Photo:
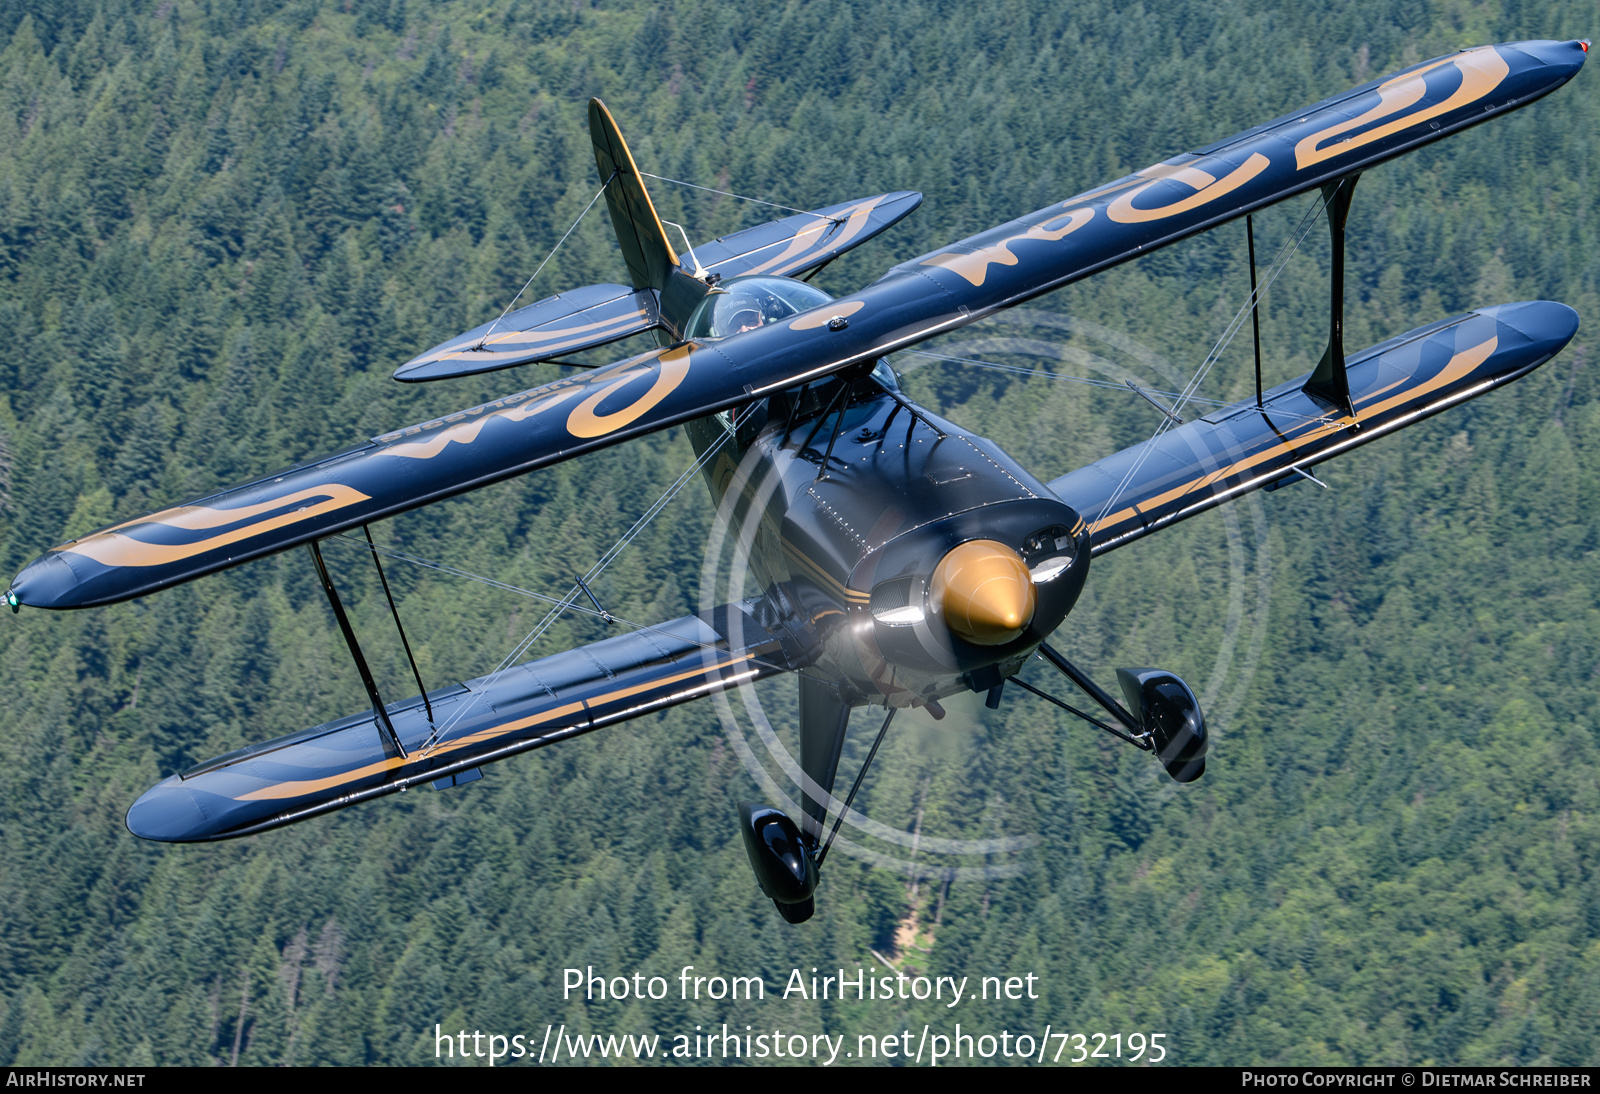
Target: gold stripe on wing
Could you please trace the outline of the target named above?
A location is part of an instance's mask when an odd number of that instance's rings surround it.
[[[279,782],[239,796],[234,800],[243,801],[277,800],[296,797],[331,789],[368,777],[419,763],[426,758],[419,752],[409,759],[390,757],[351,770],[320,778]],[[584,709],[581,701],[547,711],[473,735],[473,740],[486,735],[501,734],[555,719]],[[437,749],[431,754],[436,754],[445,749]]]
[[[1095,215],[1094,208],[1077,208],[1053,216],[1029,227],[1026,231],[968,252],[944,252],[922,260],[921,265],[941,267],[958,274],[975,287],[983,286],[990,265],[1015,266],[1020,259],[1009,250],[1011,245],[1026,240],[1057,242],[1089,222]]]
[[[609,692],[590,701],[581,700],[506,723],[495,725],[460,738],[444,742],[425,756],[419,752],[409,759],[389,758],[323,778],[279,782],[239,796],[234,800],[243,801],[280,800],[337,788],[351,782],[406,766],[413,766],[425,760],[453,752],[474,744],[480,744],[517,731],[550,722],[574,713],[584,712],[595,706],[695,677],[709,675],[752,659],[747,655],[716,665],[704,666],[682,673]]]
[[[1114,527],[1143,510],[1155,510],[1167,503],[1226,478],[1244,472],[1287,453],[1292,454],[1309,441],[1313,441],[1341,430],[1353,422],[1348,416],[1335,421],[1319,423],[1293,441],[1284,441],[1228,466],[1202,475],[1195,479],[1150,498],[1141,499],[1116,513],[1093,523],[1090,530],[1095,533]],[[1431,379],[1378,403],[1360,406],[1361,414],[1368,416],[1377,415],[1463,379],[1491,356],[1498,345],[1498,336],[1494,335],[1482,343],[1457,352]]]
[[[1166,172],[1142,186],[1125,192],[1107,206],[1107,216],[1115,222],[1124,224],[1143,223],[1185,213],[1225,196],[1256,177],[1270,165],[1269,159],[1259,153],[1252,153],[1242,164],[1220,179],[1197,166],[1181,166]],[[1170,180],[1186,185],[1197,192],[1188,197],[1153,209],[1138,208],[1133,205],[1133,200],[1160,182]]]
[[[573,436],[587,438],[603,436],[630,424],[647,413],[678,388],[689,372],[692,346],[680,346],[658,352],[655,358],[656,379],[648,391],[627,407],[610,413],[600,414],[597,410],[609,395],[649,372],[645,367],[633,368],[634,362],[625,362],[629,367],[620,370],[608,369],[591,374],[591,387],[605,384],[570,412],[566,427]],[[637,361],[642,367],[652,362]]]
[[[520,339],[523,344],[521,349],[501,350],[476,349],[477,341],[469,340],[416,359],[408,364],[414,365],[466,358],[472,361],[486,361],[507,360],[525,355],[530,352],[549,353],[592,342],[596,331],[604,332],[604,328],[630,329],[648,317],[643,308],[630,313],[589,324],[546,331],[538,330],[508,330],[484,344],[496,345]],[[552,339],[567,339],[557,343]]]
[[[176,544],[150,543],[115,530],[101,532],[56,549],[63,553],[75,553],[108,567],[144,567],[176,562],[371,499],[352,487],[335,483],[310,488],[254,505],[231,509],[216,509],[200,506],[179,507],[117,528],[151,525],[192,530],[219,526],[318,496],[326,499],[279,516],[198,541]]]
[[[536,416],[586,389],[581,384],[567,386],[512,407],[500,409],[473,419],[460,421],[423,440],[394,444],[374,455],[395,456],[416,459],[431,459],[445,449],[450,443],[469,444],[473,443],[487,422],[496,417],[515,422]]]
[[[478,744],[576,710],[580,704],[591,715],[594,708],[644,692],[657,689],[699,676],[708,676],[752,659],[750,655],[743,655],[722,663],[708,666],[703,665],[684,672],[617,689],[600,696],[561,708],[547,715],[538,715],[503,725],[488,728],[458,739],[453,739],[432,750],[431,755],[436,756],[455,751],[472,744]]]

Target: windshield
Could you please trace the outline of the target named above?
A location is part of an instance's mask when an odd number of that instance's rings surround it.
[[[719,339],[767,325],[829,302],[833,299],[822,291],[802,282],[786,278],[766,277],[733,278],[715,288],[698,307],[687,325],[686,336],[691,339]]]

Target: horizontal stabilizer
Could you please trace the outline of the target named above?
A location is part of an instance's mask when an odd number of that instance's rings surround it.
[[[218,840],[264,831],[425,783],[448,787],[472,780],[479,766],[796,667],[782,660],[779,644],[750,618],[748,602],[703,617],[690,616],[523,664],[500,674],[430,693],[435,723],[430,725],[420,696],[386,708],[407,752],[405,759],[386,751],[371,711],[224,755],[164,780],[142,796],[128,812],[127,827],[138,837],[169,842]]]
[[[1133,446],[1050,482],[1048,487],[1089,521],[1094,554],[1101,554],[1251,491],[1308,477],[1311,466],[1526,375],[1560,351],[1578,330],[1578,314],[1560,303],[1537,301],[1486,308],[1435,323],[1348,357],[1347,370],[1356,419],[1333,413],[1304,392],[1305,376],[1265,392],[1261,409],[1251,398],[1170,430],[1154,440]]]
[[[757,274],[796,277],[819,266],[886,230],[917,209],[923,198],[919,192],[898,191],[834,205],[749,228],[695,247],[694,256],[706,274],[719,274],[723,279]]]
[[[619,285],[593,285],[546,298],[450,339],[405,363],[394,372],[394,379],[409,383],[472,375],[555,358],[593,348],[653,329],[659,323],[658,294],[649,290],[638,291]]]
[[[558,358],[654,329],[661,324],[660,293],[653,289],[633,290],[621,285],[595,285],[549,297],[452,338],[410,360],[394,372],[395,380],[417,382],[465,376]],[[917,208],[923,198],[919,193],[901,191],[845,202],[752,227],[697,246],[692,253],[704,276],[716,275],[723,279],[755,274],[797,276],[819,266],[888,229]]]

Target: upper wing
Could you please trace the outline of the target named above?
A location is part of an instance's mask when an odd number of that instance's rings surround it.
[[[11,604],[51,608],[84,608],[136,597],[650,432],[756,399],[831,372],[839,366],[826,346],[828,312],[819,309],[783,324],[774,324],[711,346],[685,345],[644,355],[381,436],[360,447],[144,517],[114,525],[59,546],[32,561],[14,580],[8,594]],[[725,350],[736,340],[746,351],[734,357]]]
[[[146,792],[129,810],[127,828],[142,838],[174,842],[226,839],[271,829],[425,783],[469,776],[479,766],[799,666],[750,614],[752,604],[741,603],[703,617],[690,616],[520,665],[505,672],[430,693],[434,719],[430,726],[421,696],[385,708],[408,754],[404,759],[392,753],[369,712],[232,752],[170,777]]]
[[[1349,357],[1346,362],[1356,419],[1332,414],[1302,391],[1306,376],[1265,392],[1260,409],[1252,398],[1215,412],[1049,482],[1050,489],[1088,520],[1096,556],[1258,488],[1285,485],[1302,477],[1300,471],[1525,375],[1560,351],[1577,331],[1578,314],[1562,304],[1540,301],[1487,308],[1436,323]]]
[[[1006,307],[1324,183],[1356,173],[1540,98],[1574,77],[1586,58],[1587,43],[1544,41],[1486,46],[1431,60],[1193,152],[1185,153],[1007,224],[896,267],[890,278],[920,274],[932,278],[975,316]]]
[[[801,315],[704,346],[682,344],[378,438],[362,448],[64,544],[34,561],[12,582],[12,604],[78,608],[133,597],[645,433],[760,398],[895,351],[1337,177],[1344,177],[1539,98],[1569,80],[1582,65],[1587,45],[1574,41],[1488,46],[1440,58],[1193,153],[1186,154],[901,266],[860,292]]]

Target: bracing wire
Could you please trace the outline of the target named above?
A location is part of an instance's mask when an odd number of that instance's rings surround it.
[[[1121,392],[1129,390],[1125,382],[1066,375],[1047,370],[1033,369],[973,358],[916,350],[904,350],[900,354],[1023,376],[1033,376],[1065,382],[1105,388]],[[1204,404],[1216,408],[1230,407],[1236,403],[1191,396],[1188,402]],[[1181,393],[1146,386],[1143,391],[1170,399],[1178,399]],[[1324,421],[1326,416],[1300,414],[1295,412],[1277,411],[1285,417]]]
[[[1288,262],[1332,199],[1326,198],[1311,205],[1257,287],[1252,292],[1201,364],[1174,410],[1181,414],[1183,403],[1190,399],[1224,352],[1245,321],[1256,309],[1264,293],[1286,268]]]
[[[581,583],[575,582],[563,597],[554,598],[532,593],[535,598],[552,604],[550,610],[513,648],[486,679],[482,689],[474,689],[469,699],[442,725],[436,726],[421,747],[421,754],[425,756],[474,708],[479,698],[536,643],[563,613],[573,609],[586,614],[599,614],[576,605],[583,586],[598,577],[667,505],[697,473],[703,469],[720,450],[730,434],[725,432],[667,488],[663,494],[581,578]],[[490,581],[500,587],[520,592],[529,592],[510,585]],[[458,575],[471,577],[477,576],[451,568]]]
[[[803,214],[811,211],[787,206],[742,195],[729,191],[716,189],[711,187],[641,171],[638,174],[658,180],[738,199],[790,212]]]
[[[333,537],[361,549],[448,575],[472,581],[542,603],[559,606],[564,603],[560,598],[481,575],[391,547],[365,543],[345,533],[336,533]],[[666,635],[660,626],[639,623],[608,612],[611,622],[636,630]],[[602,613],[576,601],[567,606],[572,612],[603,620]],[[685,640],[710,651],[720,651],[721,647],[712,642],[703,642],[674,633],[671,637],[677,640]],[[753,663],[766,664],[756,658]]]
[[[515,306],[517,302],[599,199],[616,176],[616,172],[601,187],[530,277],[498,317],[493,321],[473,350],[481,350],[499,322],[505,318]]]
[[[1289,261],[1331,199],[1325,198],[1313,202],[1256,288],[1202,362],[1172,408],[1175,415],[1180,415],[1186,403],[1195,399],[1194,393],[1228,345],[1248,314],[1258,306],[1260,299],[1285,269]],[[1096,530],[1133,480],[1154,448],[1154,443],[1173,425],[1169,419],[1163,419],[1122,477],[1114,491],[1110,494],[1091,524]]]

